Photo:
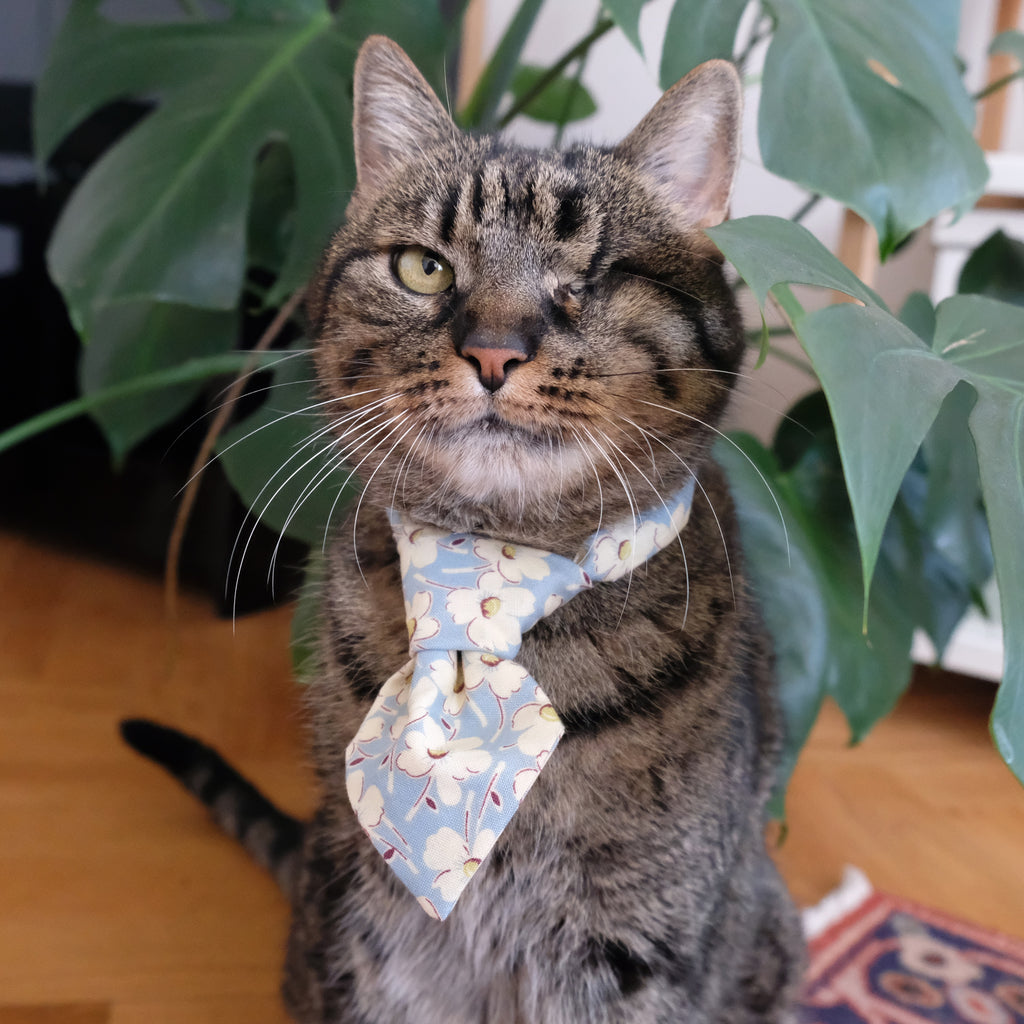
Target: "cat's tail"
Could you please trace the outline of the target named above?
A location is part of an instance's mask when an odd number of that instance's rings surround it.
[[[120,723],[121,735],[128,745],[166,770],[207,807],[214,820],[228,835],[237,840],[258,863],[268,870],[290,898],[296,890],[305,827],[302,822],[279,809],[213,749],[187,734],[145,719],[128,719]]]

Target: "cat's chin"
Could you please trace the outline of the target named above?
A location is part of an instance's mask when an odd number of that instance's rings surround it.
[[[576,490],[593,471],[586,453],[576,444],[566,445],[562,440],[511,424],[497,416],[488,415],[473,423],[453,431],[431,443],[430,459],[448,487],[470,502],[481,504],[499,504],[505,507],[520,508],[538,499],[546,503],[551,497]]]

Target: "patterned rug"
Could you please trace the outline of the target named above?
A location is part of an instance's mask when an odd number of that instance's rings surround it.
[[[871,891],[861,875],[854,893],[830,908],[831,921],[804,922],[810,934],[811,963],[803,1003],[802,1024],[928,1024],[935,1021],[944,1024],[1024,1024],[1024,941],[1002,936],[893,896]]]

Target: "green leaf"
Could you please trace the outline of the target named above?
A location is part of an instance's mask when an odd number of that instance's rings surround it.
[[[106,405],[134,396],[155,393],[163,389],[228,374],[235,374],[245,369],[253,358],[262,363],[267,354],[258,355],[242,352],[233,352],[225,355],[186,360],[171,368],[147,373],[86,396],[64,403],[19,423],[0,434],[0,452],[12,447],[31,437],[84,414],[92,414]]]
[[[885,527],[895,496],[941,405],[960,377],[956,370],[934,357],[917,336],[883,310],[844,304],[810,314],[798,324],[797,333],[823,384],[833,415],[863,557],[865,589],[869,588]]]
[[[1024,65],[1024,33],[1017,30],[1007,30],[1000,33],[995,37],[990,45],[989,52],[993,54],[998,53],[1004,53],[1013,55]]]
[[[150,300],[227,310],[236,306],[245,270],[246,219],[254,163],[261,147],[272,138],[287,139],[293,158],[298,191],[293,238],[278,285],[287,292],[307,277],[331,228],[341,219],[345,184],[351,181],[351,148],[346,113],[352,46],[339,35],[330,16],[322,9],[316,16],[277,23],[244,20],[240,15],[226,21],[149,25],[115,25],[99,17],[74,19],[74,44],[59,45],[49,67],[38,120],[42,126],[67,125],[68,113],[47,109],[46,96],[80,94],[77,117],[109,98],[114,74],[135,89],[143,83],[161,92],[161,106],[97,161],[65,207],[48,250],[50,269],[69,303],[75,323],[90,335],[97,310],[113,304]],[[39,135],[44,152],[56,129],[40,127]],[[103,59],[109,66],[100,74],[93,69]]]
[[[597,107],[587,89],[574,79],[564,75],[559,75],[521,109],[521,113],[541,122],[563,124],[584,119],[596,113]],[[516,102],[533,90],[547,73],[545,68],[529,65],[521,65],[511,82],[511,92]]]
[[[860,633],[861,597],[858,554],[848,507],[842,500],[842,478],[834,440],[824,431],[806,447],[799,461],[788,471],[782,470],[772,454],[750,435],[732,435],[733,444],[719,443],[714,454],[726,470],[737,502],[747,567],[776,651],[776,668],[785,723],[785,750],[772,811],[781,817],[784,787],[826,695],[837,700],[849,720],[853,741],[861,740],[876,720],[889,712],[909,682],[912,623],[894,599],[872,598],[870,642]]]
[[[927,22],[944,47],[954,53],[959,43],[959,32],[961,0],[908,0],[908,4],[916,11],[918,18]]]
[[[247,226],[248,265],[278,274],[285,263],[294,228],[295,184],[294,166],[287,145],[282,142],[270,142],[261,152],[256,165]]]
[[[714,58],[731,59],[738,25],[749,0],[719,0],[711,4],[703,0],[676,0],[668,20],[661,60],[659,79],[662,89],[668,88],[703,61]]]
[[[1024,305],[1024,242],[1009,237],[999,229],[975,249],[963,267],[958,284],[958,292],[983,295],[1018,305]]]
[[[934,336],[935,330],[935,311],[930,299],[926,293],[918,291],[911,294],[906,300],[899,314],[900,321],[914,332],[925,344],[929,343]]]
[[[977,397],[969,386],[961,381],[945,400],[919,452],[903,481],[881,547],[899,565],[900,594],[917,624],[927,631],[940,658],[956,626],[991,576],[993,568],[987,523],[982,504],[978,464],[966,421]]]
[[[35,133],[42,158],[73,125],[117,95],[156,96],[159,106],[97,162],[66,205],[49,249],[50,267],[70,306],[74,322],[88,335],[97,311],[109,305],[138,301],[157,301],[226,310],[236,306],[245,271],[247,217],[255,159],[269,141],[284,140],[290,149],[296,184],[295,222],[271,302],[291,293],[308,278],[325,241],[339,222],[353,181],[350,117],[351,68],[363,29],[387,29],[415,53],[430,51],[436,64],[443,62],[446,27],[433,5],[408,3],[365,11],[366,5],[347,5],[334,17],[323,4],[292,3],[282,18],[271,4],[239,4],[226,20],[120,25],[97,15],[93,2],[76,6],[58,40],[38,93]]]
[[[94,395],[152,372],[168,369],[186,360],[202,358],[232,351],[238,340],[239,319],[234,311],[211,311],[185,306],[156,303],[132,303],[102,310],[95,319],[92,342],[84,348],[79,369],[80,387],[83,395]],[[150,393],[139,394],[101,405],[92,412],[110,444],[115,461],[119,462],[131,448],[184,409],[200,392],[204,381],[196,380]]]
[[[265,400],[261,407],[225,433],[217,444],[217,453],[232,484],[248,507],[254,520],[319,549],[324,543],[331,520],[336,521],[356,487],[349,483],[350,474],[339,458],[344,449],[325,433],[324,405],[315,398],[315,371],[309,354],[298,349],[286,357],[279,353]]]
[[[1024,309],[979,296],[952,296],[936,309],[935,336],[931,346],[880,307],[843,305],[808,314],[788,295],[794,329],[821,380],[832,411],[860,545],[866,594],[893,503],[916,453],[950,393],[962,380],[977,396],[968,421],[977,456],[1001,598],[1006,649],[1005,675],[992,724],[998,748],[1015,772],[1024,780],[1024,548],[1019,539],[1024,536]],[[786,281],[802,281],[823,272],[822,266],[800,267],[793,251],[766,271],[758,241],[766,227],[750,219],[733,223],[730,232],[709,232],[744,277],[755,281],[757,294],[782,294]],[[826,274],[835,272],[834,257],[817,254]]]
[[[752,216],[726,222],[707,230],[707,234],[738,270],[752,290],[762,308],[772,287],[782,282],[807,284],[841,291],[867,304],[885,308],[880,297],[847,268],[807,229],[786,219],[769,216]]]
[[[602,0],[602,6],[607,13],[618,26],[631,44],[643,57],[643,48],[639,32],[639,23],[641,11],[647,0]]]
[[[465,108],[460,112],[459,121],[465,127],[485,131],[494,124],[496,114],[520,64],[520,58],[527,39],[544,0],[522,0],[520,5],[480,78]]]
[[[902,238],[946,207],[966,208],[982,193],[988,169],[973,135],[973,107],[964,89],[954,52],[948,45],[946,21],[934,24],[909,0],[864,0],[856,5],[840,0],[767,0],[778,24],[766,57],[759,113],[759,138],[766,168],[811,190],[838,199],[876,226],[883,255],[889,255]]]

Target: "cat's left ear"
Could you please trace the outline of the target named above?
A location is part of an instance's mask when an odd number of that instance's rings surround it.
[[[700,65],[669,89],[635,129],[616,149],[617,154],[634,164],[654,180],[660,194],[688,225],[703,228],[717,225],[726,217],[740,150],[739,134],[743,92],[738,74],[733,64],[723,60],[712,60]]]
[[[396,166],[416,156],[424,150],[457,134],[453,121],[427,82],[400,46],[383,36],[368,37],[359,51],[354,70],[354,113],[353,124],[358,190],[374,190],[391,174]]]

